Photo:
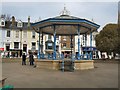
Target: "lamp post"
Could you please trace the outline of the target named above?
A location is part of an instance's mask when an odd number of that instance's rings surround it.
[[[38,46],[38,58],[40,61],[40,33],[39,31],[39,35]]]
[[[21,35],[20,36],[20,58],[22,54],[22,28],[20,28]]]

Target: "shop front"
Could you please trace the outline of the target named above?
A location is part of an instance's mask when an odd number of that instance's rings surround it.
[[[22,50],[20,49],[10,49],[10,57],[13,58],[17,58],[22,56]]]

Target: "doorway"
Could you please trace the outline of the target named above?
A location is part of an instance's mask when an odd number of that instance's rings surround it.
[[[26,52],[27,52],[27,44],[23,44],[23,51]]]

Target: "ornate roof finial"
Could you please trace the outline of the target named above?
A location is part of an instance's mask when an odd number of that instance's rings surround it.
[[[64,8],[61,12],[60,15],[70,15],[70,10],[69,12],[66,8],[66,5],[64,3]]]
[[[91,21],[94,22],[94,19],[92,17]]]

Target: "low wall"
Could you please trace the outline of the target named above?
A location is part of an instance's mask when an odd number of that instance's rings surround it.
[[[92,60],[75,60],[74,65],[75,70],[80,70],[89,69],[93,69],[94,67],[94,61]]]
[[[61,61],[57,60],[36,60],[37,69],[38,68],[51,69],[57,70],[60,69],[60,65],[59,62]]]
[[[38,68],[51,69],[57,70],[61,69],[61,66],[62,60],[36,60],[37,69]],[[92,60],[75,60],[74,63],[74,69],[77,70],[91,69],[95,68],[94,67],[94,61]]]

